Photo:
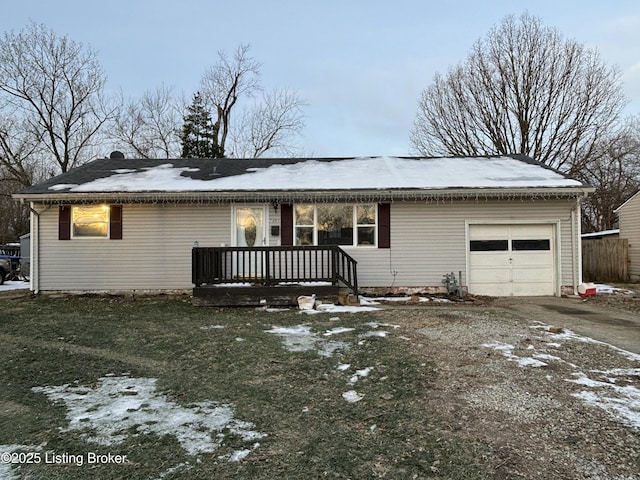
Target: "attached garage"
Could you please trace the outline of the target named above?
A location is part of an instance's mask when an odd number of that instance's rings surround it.
[[[474,294],[496,296],[535,296],[556,294],[557,286],[555,235],[555,224],[475,224],[469,225],[468,235],[469,291]]]

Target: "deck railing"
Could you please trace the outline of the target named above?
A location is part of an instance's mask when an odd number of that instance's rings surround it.
[[[357,275],[357,261],[337,246],[278,246],[276,247],[197,247],[192,249],[192,282],[198,287],[205,284],[244,283],[267,285],[275,285],[283,283],[318,282],[330,282],[335,285],[342,283],[356,294],[358,290]]]

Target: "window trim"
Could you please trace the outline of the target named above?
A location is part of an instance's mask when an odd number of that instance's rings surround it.
[[[71,228],[71,239],[82,239],[99,240],[110,239],[110,226],[111,214],[109,205],[100,204],[90,205],[71,205],[71,214],[70,218]],[[106,231],[104,235],[80,235],[76,234],[76,227],[75,214],[78,208],[87,208],[89,207],[98,208],[106,211]]]
[[[367,249],[378,248],[379,238],[379,225],[380,221],[379,208],[379,204],[375,203],[331,203],[331,204],[347,206],[351,207],[352,213],[352,219],[351,228],[353,232],[351,244],[336,244],[341,248],[362,248]],[[292,245],[301,246],[297,243],[298,237],[297,232],[298,228],[313,228],[312,239],[312,246],[330,246],[333,244],[319,245],[318,240],[318,214],[317,209],[320,204],[306,203],[298,203],[292,205]],[[313,207],[313,225],[307,224],[297,224],[296,207],[300,205],[308,205]],[[374,208],[374,224],[358,224],[357,207],[363,205],[372,205]],[[359,227],[374,227],[373,239],[373,243],[367,245],[358,243],[358,231]]]
[[[86,205],[78,204],[67,204],[65,205],[59,205],[58,212],[58,240],[64,241],[73,240],[82,240],[86,239],[93,240],[121,240],[123,237],[123,205],[101,204],[90,204]],[[74,235],[73,214],[73,209],[82,206],[99,206],[102,205],[108,207],[107,236],[90,236]]]

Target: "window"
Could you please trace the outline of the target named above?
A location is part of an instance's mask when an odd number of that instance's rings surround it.
[[[470,240],[470,251],[508,251],[508,240]]]
[[[109,207],[106,205],[90,205],[86,206],[72,206],[72,234],[74,238],[82,237],[107,238],[109,231]]]
[[[322,245],[361,246],[376,246],[377,216],[377,205],[373,204],[354,205],[336,204],[321,204],[317,205],[305,204],[300,204],[294,206],[294,221],[295,245]]]
[[[512,250],[517,251],[525,250],[532,251],[549,251],[551,248],[549,239],[527,239],[525,240],[512,240]]]

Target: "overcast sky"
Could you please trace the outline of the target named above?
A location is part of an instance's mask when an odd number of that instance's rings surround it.
[[[251,44],[254,58],[262,64],[262,77],[265,88],[295,89],[308,103],[302,149],[307,156],[407,155],[411,153],[408,139],[421,91],[429,85],[437,72],[446,73],[449,67],[464,60],[473,43],[509,14],[519,15],[526,11],[541,18],[546,26],[557,27],[565,36],[599,50],[605,62],[620,68],[628,101],[627,114],[640,114],[640,3],[636,0],[551,0],[529,1],[501,0],[385,0],[178,0],[112,0],[97,2],[86,0],[4,0],[0,11],[0,31],[18,31],[31,20],[48,26],[61,36],[66,35],[95,49],[108,77],[107,88],[135,97],[164,83],[189,98],[197,89],[202,72],[216,62],[219,49],[232,53],[241,43]]]

